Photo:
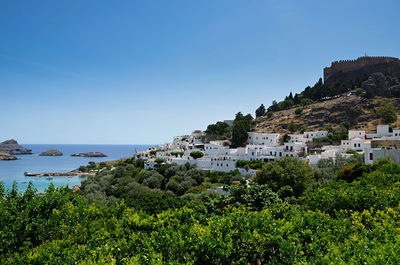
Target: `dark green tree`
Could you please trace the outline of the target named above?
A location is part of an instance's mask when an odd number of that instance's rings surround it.
[[[376,113],[379,118],[381,118],[381,119],[384,124],[389,124],[393,123],[397,121],[397,109],[394,105],[392,101],[388,99],[384,99],[384,100],[379,101],[378,104],[379,105],[376,110]]]
[[[292,133],[296,132],[297,128],[296,124],[292,121],[291,121],[288,126],[288,130]]]
[[[243,119],[244,117],[244,115],[240,112],[238,112],[235,116],[235,121],[239,121]]]
[[[244,119],[243,120],[235,121],[233,125],[232,132],[232,146],[234,147],[238,147],[243,146],[246,142],[248,138],[248,130],[249,132],[251,128],[250,123],[248,120]]]
[[[266,110],[264,105],[262,103],[259,108],[257,108],[255,112],[256,116],[256,117],[260,117],[265,115],[266,114]]]

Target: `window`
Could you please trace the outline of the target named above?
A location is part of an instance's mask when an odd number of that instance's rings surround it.
[[[369,156],[369,160],[371,160],[372,162],[373,158],[373,153],[370,153]]]
[[[354,147],[357,147],[356,143],[355,145],[354,143]]]

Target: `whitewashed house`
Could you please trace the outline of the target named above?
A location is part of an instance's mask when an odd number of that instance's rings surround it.
[[[304,132],[303,137],[304,137],[304,141],[307,142],[312,141],[312,139],[316,138],[320,138],[327,137],[328,135],[328,131],[313,131],[311,132]]]
[[[256,132],[248,132],[248,141],[247,139],[248,144],[253,145],[260,145],[275,146],[280,144],[280,134],[259,133]]]
[[[349,130],[348,133],[348,139],[350,140],[354,138],[360,138],[365,139],[366,135],[365,131],[361,130]]]
[[[367,164],[371,164],[380,158],[389,158],[396,163],[400,163],[400,149],[395,149],[377,148],[367,148],[364,154],[364,162]]]

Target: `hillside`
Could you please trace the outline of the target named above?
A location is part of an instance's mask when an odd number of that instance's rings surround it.
[[[298,105],[286,110],[277,111],[270,117],[266,116],[258,117],[253,123],[253,130],[257,132],[273,133],[271,132],[288,133],[288,125],[292,120],[298,127],[305,125],[308,130],[317,130],[323,128],[330,123],[335,128],[346,125],[350,128],[361,128],[367,131],[372,131],[380,121],[375,112],[377,105],[377,100],[381,99],[378,97],[372,99],[362,98],[353,91],[341,94],[329,100],[319,101],[303,107]],[[303,108],[302,114],[295,114],[296,108]],[[398,106],[400,99],[393,99]]]

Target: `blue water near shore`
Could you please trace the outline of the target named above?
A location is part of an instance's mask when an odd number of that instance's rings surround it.
[[[135,151],[145,150],[154,145],[69,145],[47,144],[22,144],[22,146],[33,150],[33,155],[16,155],[20,160],[8,161],[0,161],[0,182],[3,182],[6,189],[10,189],[15,180],[20,191],[25,190],[30,180],[39,192],[43,192],[51,182],[56,186],[67,186],[72,187],[79,184],[85,179],[77,176],[67,177],[54,177],[50,180],[45,177],[27,177],[23,175],[25,171],[37,173],[48,172],[67,172],[76,169],[82,165],[87,165],[89,161],[98,162],[116,160],[122,158],[132,157]],[[84,157],[71,157],[70,154],[77,153],[85,153],[87,152],[101,152],[107,155],[107,157],[96,158],[92,157],[88,158]],[[38,156],[41,153],[50,149],[56,149],[62,152],[63,156],[54,157],[44,156]]]

